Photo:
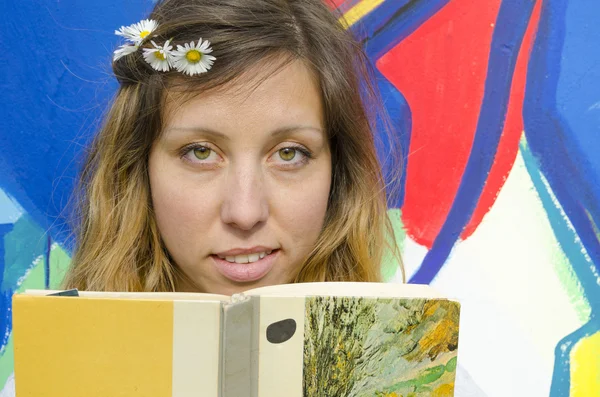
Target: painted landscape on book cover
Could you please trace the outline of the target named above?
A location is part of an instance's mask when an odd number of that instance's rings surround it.
[[[457,354],[460,304],[456,302],[440,299],[386,299],[343,297],[306,297],[305,309],[303,395],[307,397],[336,396],[359,397],[420,397],[429,396],[440,397],[453,396]]]

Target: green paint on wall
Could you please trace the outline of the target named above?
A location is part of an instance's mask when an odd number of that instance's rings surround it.
[[[574,309],[576,314],[582,325],[589,320],[591,313],[591,307],[582,292],[583,288],[576,275],[568,258],[553,231],[553,239],[549,242],[548,247],[552,260],[553,267]],[[519,144],[519,153],[526,165],[534,186],[536,186],[532,178],[543,180],[543,176],[537,167],[537,162],[530,151],[524,133]],[[554,194],[548,184],[544,184],[546,191],[542,193],[550,196],[555,199]],[[554,204],[564,217],[567,217],[558,201],[554,201]],[[541,203],[540,193],[536,188],[536,193]]]
[[[50,261],[50,289],[61,289],[63,281],[71,261],[70,256],[57,244],[53,244],[51,248]]]
[[[404,252],[404,243],[406,238],[406,234],[404,228],[401,217],[401,209],[389,209],[388,213],[394,232],[395,240],[400,252]],[[383,281],[390,281],[395,275],[398,270],[400,270],[397,258],[392,253],[387,250],[382,261],[381,272]],[[392,236],[388,236],[388,238],[392,238]]]
[[[4,236],[5,256],[5,262],[4,276],[1,287],[3,291],[13,289],[23,275],[25,271],[31,268],[33,262],[39,257],[45,254],[47,240],[43,229],[39,227],[29,215],[25,214],[14,224],[13,229]]]
[[[574,307],[577,318],[583,324],[590,320],[591,310],[589,303],[582,293],[583,289],[578,279],[572,269],[571,264],[562,249],[558,244],[550,248],[551,250],[551,256],[553,260],[552,264],[562,285],[566,292],[572,306]]]

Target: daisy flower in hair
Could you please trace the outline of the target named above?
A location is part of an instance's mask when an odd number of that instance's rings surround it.
[[[143,39],[149,35],[158,27],[158,23],[154,20],[146,19],[134,24],[127,26],[123,26],[118,30],[114,31],[116,35],[122,36],[134,43],[139,45]]]
[[[113,60],[113,62],[115,62],[122,57],[130,54],[133,53],[138,50],[139,46],[140,45],[134,44],[136,45],[124,45],[120,46],[117,50],[114,51]]]
[[[185,46],[178,45],[177,50],[172,52],[173,60],[173,66],[180,72],[190,75],[190,76],[207,72],[212,67],[213,63],[216,59],[213,55],[207,55],[213,51],[208,40],[203,41],[200,37],[196,45],[193,41],[184,45]]]
[[[170,40],[167,40],[163,46],[159,46],[153,41],[151,41],[153,48],[143,48],[143,56],[146,61],[151,65],[154,70],[166,72],[170,70],[172,63],[172,48],[173,48],[170,44]]]

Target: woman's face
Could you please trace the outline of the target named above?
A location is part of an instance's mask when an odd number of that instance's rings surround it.
[[[221,90],[200,95],[182,105],[167,101],[164,132],[152,148],[149,159],[149,172],[153,206],[160,233],[171,257],[196,286],[181,282],[177,289],[226,294],[232,294],[249,288],[289,282],[296,275],[306,256],[313,248],[324,222],[331,181],[331,155],[324,127],[322,104],[318,86],[309,70],[300,62],[296,61],[270,76],[256,88],[252,80],[228,86]]]

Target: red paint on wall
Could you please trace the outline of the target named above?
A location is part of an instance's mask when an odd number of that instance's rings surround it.
[[[343,4],[347,0],[325,0],[325,3],[332,9],[340,8],[338,7]]]
[[[485,215],[491,208],[495,201],[497,196],[505,182],[517,156],[519,140],[523,131],[523,117],[522,113],[528,62],[540,16],[542,0],[538,0],[533,11],[517,60],[511,88],[511,93],[504,131],[499,143],[498,152],[476,209],[469,223],[461,236],[463,240],[469,237],[476,229]]]
[[[466,0],[453,0],[378,61],[377,65],[380,70],[406,97],[412,112],[413,126],[408,161],[405,199],[402,214],[407,233],[420,244],[430,247],[444,222],[455,197],[471,148],[484,89],[490,44],[500,0],[477,2]]]

